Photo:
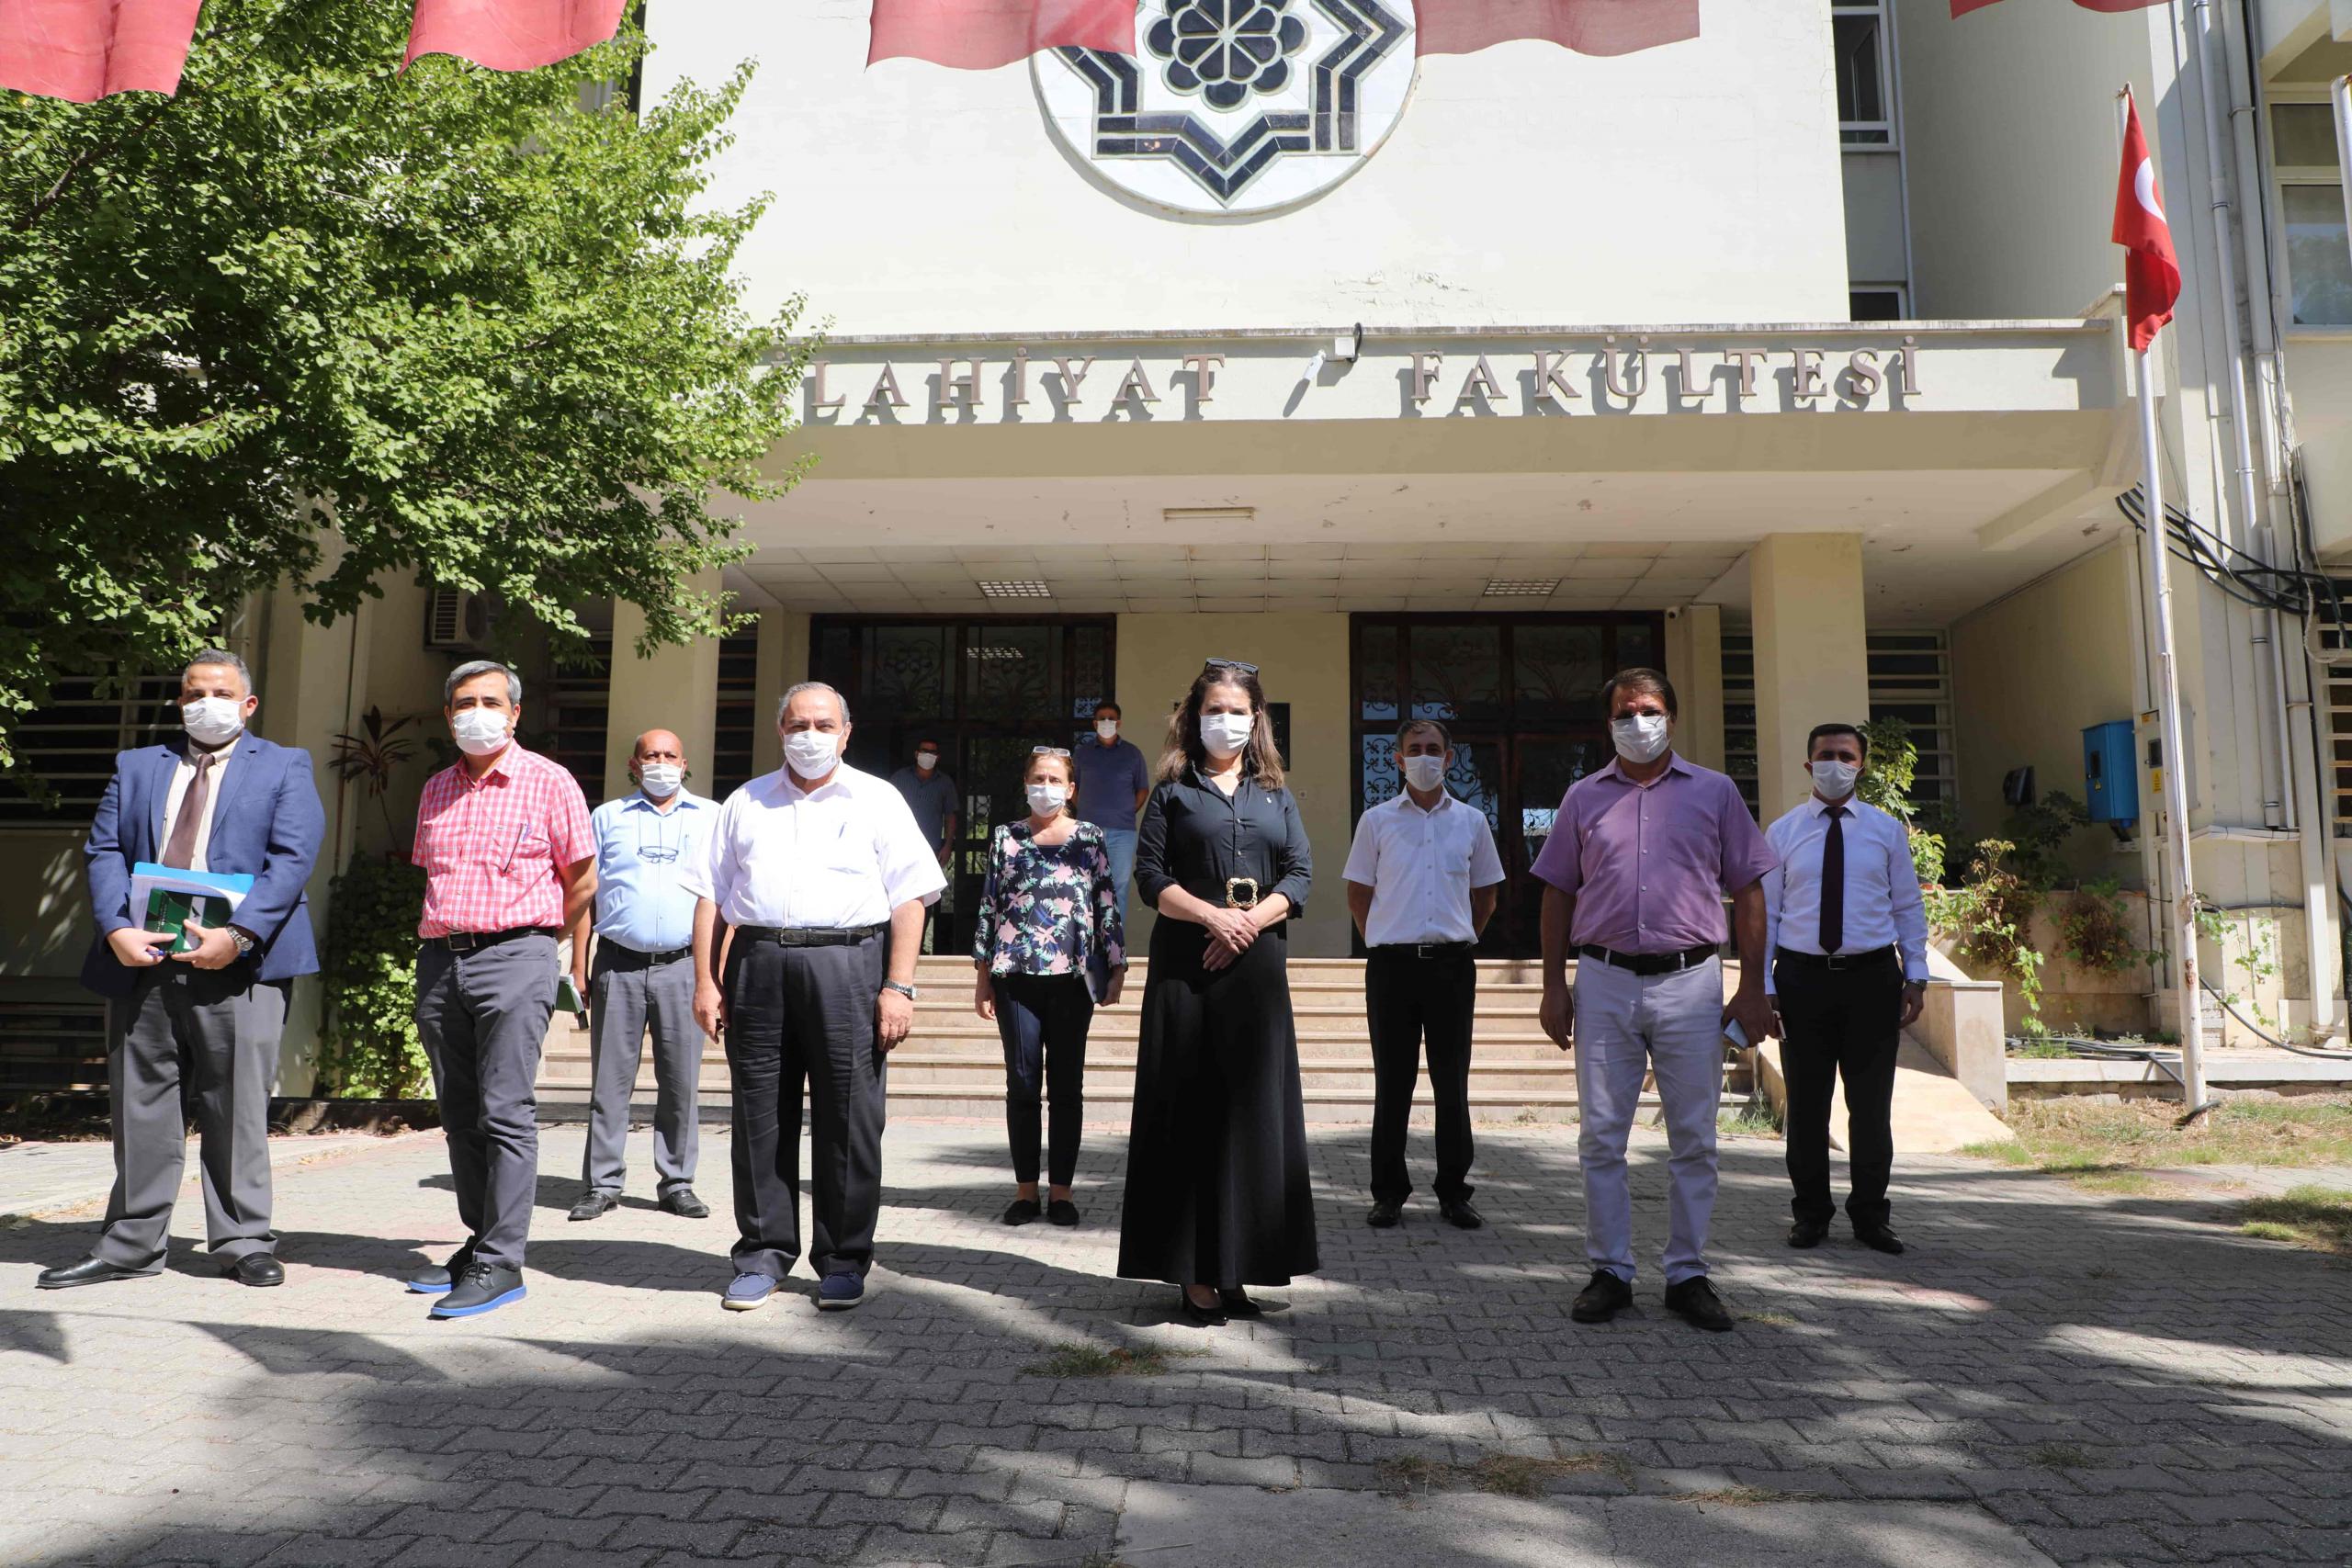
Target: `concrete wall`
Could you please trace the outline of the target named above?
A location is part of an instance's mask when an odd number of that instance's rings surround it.
[[[1346,615],[1131,614],[1117,617],[1117,699],[1128,716],[1127,735],[1155,761],[1164,740],[1166,717],[1211,654],[1258,663],[1269,702],[1290,704],[1290,784],[1307,830],[1315,862],[1315,883],[1306,917],[1293,927],[1291,951],[1295,956],[1344,956],[1349,953],[1351,924],[1339,880],[1351,840],[1349,618]],[[1152,916],[1137,901],[1130,904],[1131,944],[1138,953],[1147,953]]]
[[[1397,131],[1351,179],[1306,207],[1260,220],[1174,220],[1124,203],[1064,156],[1047,130],[1026,65],[974,73],[899,59],[866,67],[868,0],[796,0],[764,6],[653,5],[646,90],[656,100],[682,77],[716,85],[744,59],[761,61],[710,196],[730,205],[768,190],[781,197],[742,251],[755,311],[805,290],[811,326],[829,317],[841,333],[1250,325],[1843,320],[1846,282],[1843,201],[1826,6],[1711,5],[1702,39],[1601,60],[1530,41],[1420,61],[1417,88]]]

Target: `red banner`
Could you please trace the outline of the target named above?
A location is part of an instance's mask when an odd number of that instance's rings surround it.
[[[1082,47],[1133,56],[1136,52],[1136,0],[873,0],[868,63],[893,57],[914,58],[961,69],[989,69],[1012,63],[1050,47]]]
[[[612,39],[616,30],[627,0],[417,0],[404,67],[424,54],[440,53],[458,56],[496,71],[526,71],[554,63]]]
[[[2104,13],[2119,13],[2149,8],[2167,3],[2167,0],[2073,0],[2076,6],[2086,10]],[[1999,0],[1951,0],[1952,16],[1956,17],[1997,3]]]
[[[1620,55],[1699,37],[1700,0],[1416,0],[1419,55],[1467,53],[1513,39],[1543,39],[1588,55]]]
[[[86,103],[123,91],[175,92],[197,24],[200,0],[0,0],[0,86],[30,94]]]

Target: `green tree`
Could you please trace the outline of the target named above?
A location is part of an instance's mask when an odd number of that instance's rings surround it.
[[[507,75],[436,57],[399,73],[410,8],[376,0],[208,0],[178,96],[125,95],[86,107],[0,91],[0,770],[17,766],[9,733],[53,672],[164,665],[220,635],[243,598],[289,581],[317,623],[351,612],[394,573],[487,592],[546,629],[559,657],[585,639],[571,606],[613,596],[645,606],[645,648],[717,631],[724,606],[691,587],[693,575],[741,556],[713,496],[772,499],[797,475],[772,459],[804,355],[786,341],[799,301],[763,322],[748,316],[731,263],[767,200],[723,210],[700,199],[749,67],[715,92],[684,85],[641,116],[582,107],[629,76],[645,46],[637,30],[548,70]]]
[[[1905,826],[1918,875],[1924,884],[1939,883],[1946,862],[1946,843],[1942,835],[1920,824],[1912,796],[1918,754],[1917,745],[1909,738],[1908,723],[1896,716],[1871,720],[1861,727],[1868,747],[1868,766],[1855,790],[1864,801],[1894,816]]]

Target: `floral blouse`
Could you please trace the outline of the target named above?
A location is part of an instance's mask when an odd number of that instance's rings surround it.
[[[1080,821],[1060,844],[1038,845],[1028,821],[1001,824],[993,833],[974,942],[974,961],[993,975],[1083,975],[1097,1002],[1107,995],[1111,971],[1125,966],[1121,901],[1112,876],[1105,839],[1097,826]]]

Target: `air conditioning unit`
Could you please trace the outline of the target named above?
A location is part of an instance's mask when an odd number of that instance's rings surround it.
[[[424,642],[427,649],[458,651],[484,651],[488,649],[493,609],[492,601],[486,595],[458,589],[435,587],[430,590],[427,602]]]

